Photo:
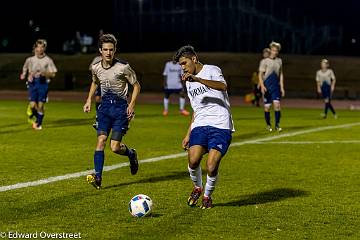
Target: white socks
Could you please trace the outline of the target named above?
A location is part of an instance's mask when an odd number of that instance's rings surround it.
[[[164,111],[168,111],[169,99],[165,98],[164,99]]]
[[[190,176],[190,177],[196,187],[198,187],[202,188],[202,172],[200,164],[196,169],[191,169],[188,165],[188,169]]]
[[[207,175],[207,183],[206,181],[204,196],[206,197],[210,197],[213,192],[215,188],[216,180],[217,182],[218,175],[217,175],[213,177],[209,177],[211,176]]]
[[[179,100],[180,111],[184,110],[185,106],[185,98],[180,97]]]

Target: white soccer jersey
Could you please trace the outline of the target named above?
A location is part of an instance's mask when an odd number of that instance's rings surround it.
[[[57,69],[52,59],[46,55],[42,56],[44,57],[32,56],[27,58],[23,66],[23,73],[29,72],[29,73],[46,72],[56,73],[57,71]]]
[[[321,70],[318,70],[316,74],[316,80],[321,86],[324,82],[327,83],[329,85],[331,85],[331,81],[335,79],[335,75],[332,69],[327,69],[325,72]]]
[[[235,131],[233,124],[228,94],[227,95],[227,91],[221,91],[210,88],[198,82],[192,82],[186,81],[187,92],[194,112],[194,120],[191,126],[191,129],[201,126],[210,126],[221,129],[227,129]],[[208,80],[219,81],[227,84],[222,74],[221,69],[216,66],[210,65],[204,65],[200,72],[196,76],[202,79]]]
[[[182,89],[183,87],[182,83],[181,82],[181,76],[183,73],[183,71],[181,67],[178,63],[174,63],[173,61],[168,61],[170,62],[167,62],[164,69],[163,74],[166,78],[167,84],[167,89]]]

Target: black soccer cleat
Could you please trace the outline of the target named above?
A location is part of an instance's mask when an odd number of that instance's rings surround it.
[[[136,175],[136,174],[138,171],[139,163],[138,165],[137,153],[135,149],[131,149],[132,153],[133,152],[132,156],[129,156],[130,167],[131,173],[132,175]]]
[[[199,207],[202,209],[209,209],[213,208],[212,199],[211,197],[206,197],[204,196],[202,200],[202,205]]]

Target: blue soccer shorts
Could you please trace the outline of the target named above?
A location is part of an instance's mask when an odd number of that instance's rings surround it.
[[[212,149],[216,149],[221,153],[223,157],[226,153],[230,145],[232,137],[232,131],[227,129],[221,129],[209,126],[202,126],[200,127],[195,127],[195,128],[191,130],[190,137],[189,147],[196,145],[198,145],[202,146],[207,149],[207,153],[208,152]]]

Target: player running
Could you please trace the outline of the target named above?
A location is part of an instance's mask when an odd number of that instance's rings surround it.
[[[317,88],[317,92],[322,95],[325,105],[324,109],[324,113],[322,113],[322,117],[325,119],[327,117],[327,113],[329,109],[330,109],[334,116],[334,118],[338,118],[335,111],[331,103],[332,94],[335,89],[335,85],[336,81],[335,75],[332,69],[329,68],[329,61],[326,59],[322,59],[321,62],[321,69],[317,71],[316,76]]]
[[[95,106],[96,112],[101,103],[101,88],[99,84],[96,89],[94,94],[95,98],[94,97],[95,102]],[[92,72],[92,65],[93,65],[101,61],[102,59],[102,57],[100,56],[96,56],[92,61],[89,67],[89,71]],[[98,126],[97,116],[96,114],[95,124],[94,122],[92,126],[96,131]]]
[[[180,114],[185,116],[189,116],[190,114],[189,112],[185,110],[185,93],[183,84],[181,81],[182,69],[180,65],[176,62],[172,61],[168,61],[165,65],[164,72],[163,70],[164,82],[164,105],[163,116],[167,116],[168,114],[169,99],[170,95],[175,93],[180,95],[179,100],[179,112]]]
[[[270,109],[272,104],[274,105],[275,117],[275,129],[279,132],[283,130],[280,126],[281,110],[280,103],[281,97],[285,97],[284,82],[283,69],[282,64],[282,60],[278,56],[281,46],[280,44],[275,42],[271,42],[269,46],[270,46],[270,54],[268,58],[264,58],[260,63],[259,70],[259,82],[264,99],[264,112],[265,119],[267,126],[267,131],[272,132],[273,130],[271,125],[270,116]]]
[[[33,49],[34,49],[34,56],[27,58],[23,66],[22,72],[20,76],[21,81],[27,79],[30,105],[31,113],[27,115],[29,115],[29,121],[31,121],[33,129],[38,130],[42,130],[42,124],[44,116],[44,105],[47,100],[48,88],[48,84],[50,81],[50,79],[55,77],[57,69],[52,59],[45,54],[47,43],[45,39],[40,39],[35,42]],[[33,121],[32,120],[34,116],[37,120]]]
[[[213,208],[211,195],[212,196],[218,176],[218,170],[220,162],[226,153],[230,144],[232,137],[232,133],[234,130],[226,84],[221,69],[216,66],[210,65],[204,65],[198,61],[198,57],[192,46],[182,46],[174,56],[174,60],[180,64],[184,72],[182,79],[185,83],[192,107],[194,111],[191,123],[185,137],[182,142],[182,147],[188,150],[188,170],[194,185],[193,191],[188,199],[188,206],[195,206],[204,190],[201,208],[204,209]],[[207,180],[205,186],[203,190],[202,177],[202,172],[200,164],[202,156],[208,152],[207,167]]]
[[[136,75],[128,63],[115,59],[114,56],[116,51],[117,39],[111,34],[103,34],[99,40],[99,51],[103,60],[92,65],[92,77],[93,81],[89,92],[87,100],[83,108],[84,112],[90,112],[92,98],[98,86],[101,85],[101,96],[102,100],[101,104],[97,110],[98,123],[97,134],[97,144],[94,156],[94,165],[95,173],[87,176],[87,181],[97,189],[101,188],[103,166],[104,164],[104,150],[107,139],[112,130],[110,146],[112,151],[117,154],[127,156],[130,162],[131,174],[135,175],[138,170],[137,154],[135,149],[129,149],[122,141],[122,137],[126,134],[130,120],[134,117],[134,109],[136,100],[140,90],[140,85],[137,80]],[[128,86],[129,82],[133,86],[133,90],[130,102],[127,102]]]

